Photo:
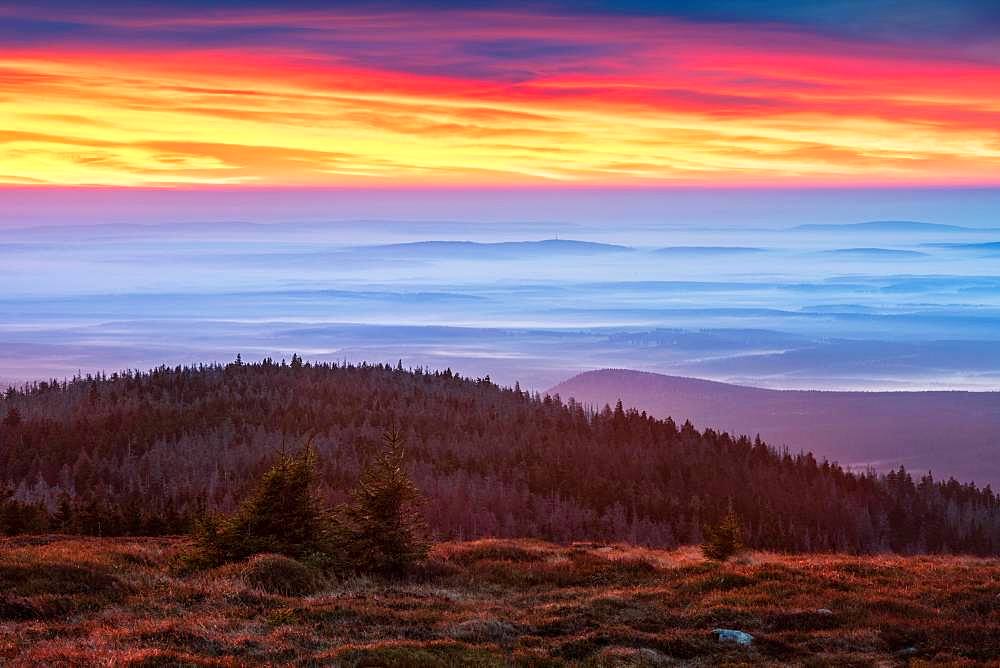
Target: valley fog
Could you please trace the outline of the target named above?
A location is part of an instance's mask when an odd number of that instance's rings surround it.
[[[0,248],[0,380],[10,383],[110,369],[243,358],[290,357],[293,351],[316,360],[372,360],[438,368],[543,390],[587,368],[623,367],[771,388],[826,389],[995,389],[1000,382],[1000,273],[1000,230],[967,221],[843,221],[830,214],[798,222],[785,215],[770,225],[753,211],[754,222],[739,225],[651,222],[646,214],[624,220],[567,222],[366,220],[274,223],[193,222],[168,225],[90,224],[7,227]]]

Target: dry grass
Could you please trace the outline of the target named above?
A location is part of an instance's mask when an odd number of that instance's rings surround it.
[[[946,663],[953,665],[1000,664],[1000,561],[955,557],[883,557],[748,555],[724,564],[706,562],[694,548],[667,552],[614,545],[555,546],[535,541],[481,541],[437,545],[428,564],[411,581],[393,582],[358,577],[338,581],[321,577],[294,562],[268,557],[199,574],[182,570],[183,539],[100,539],[36,537],[0,541],[0,665],[247,666],[251,665],[434,666],[625,666],[750,664],[847,665]],[[750,647],[719,643],[710,631],[718,627],[744,630],[756,638]]]

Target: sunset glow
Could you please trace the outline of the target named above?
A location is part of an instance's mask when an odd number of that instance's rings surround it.
[[[768,23],[710,23],[674,18],[432,9],[408,12],[220,10],[206,13],[176,10],[131,17],[63,17],[81,28],[73,38],[7,40],[0,47],[0,184],[28,185],[187,186],[227,185],[312,186],[407,184],[451,185],[866,184],[992,184],[1000,173],[1000,63],[940,45],[919,46],[816,34]],[[7,9],[0,20],[41,21],[45,18]],[[241,39],[257,31],[269,34],[258,47]]]

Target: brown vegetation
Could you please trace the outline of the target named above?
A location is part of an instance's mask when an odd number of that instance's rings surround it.
[[[618,541],[664,548],[702,543],[704,527],[717,525],[731,509],[739,517],[741,540],[751,549],[786,552],[921,553],[1000,555],[1000,497],[990,489],[900,470],[881,475],[848,471],[807,454],[775,450],[759,440],[654,418],[619,405],[593,413],[579,404],[498,387],[488,380],[459,378],[450,371],[404,370],[398,366],[308,364],[295,356],[291,364],[273,362],[167,368],[35,385],[3,394],[0,405],[0,453],[0,534],[167,535],[185,533],[203,512],[237,516],[219,528],[218,555],[285,551],[251,522],[254,508],[239,507],[261,475],[281,459],[284,443],[312,441],[318,461],[317,493],[325,506],[347,502],[387,424],[403,425],[410,477],[425,499],[421,512],[435,540],[528,536],[563,543],[579,540]],[[314,550],[317,536],[304,524],[293,558]],[[350,533],[378,518],[371,507],[340,527]],[[371,547],[381,552],[410,530]],[[251,529],[256,538],[231,540],[245,529]],[[392,559],[379,559],[386,568],[397,568]],[[365,492],[377,505],[387,498]]]
[[[928,661],[973,665],[1000,662],[1000,560],[979,558],[819,555],[793,556],[754,552],[723,563],[707,561],[695,547],[667,552],[619,545],[581,544],[564,547],[536,541],[485,540],[435,545],[424,565],[407,579],[326,578],[292,558],[267,555],[205,571],[186,572],[182,558],[190,541],[173,538],[100,539],[46,536],[3,539],[0,543],[0,665],[232,666],[257,665],[549,666],[572,665],[613,666],[668,665],[676,661],[704,665],[727,663],[823,665],[863,665]],[[749,648],[717,641],[711,630],[719,627],[746,631],[755,637]]]

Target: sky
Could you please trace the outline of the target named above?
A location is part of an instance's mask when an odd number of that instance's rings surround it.
[[[1000,7],[992,0],[939,2],[886,0],[663,2],[450,3],[132,2],[44,2],[0,3],[0,186],[136,188],[510,188],[693,186],[697,187],[992,186],[1000,181]]]
[[[542,390],[579,371],[613,365],[773,388],[982,390],[1000,388],[1000,3],[969,0],[716,0],[552,0],[542,3],[204,1],[0,2],[0,384],[91,371],[271,355],[427,364]]]

